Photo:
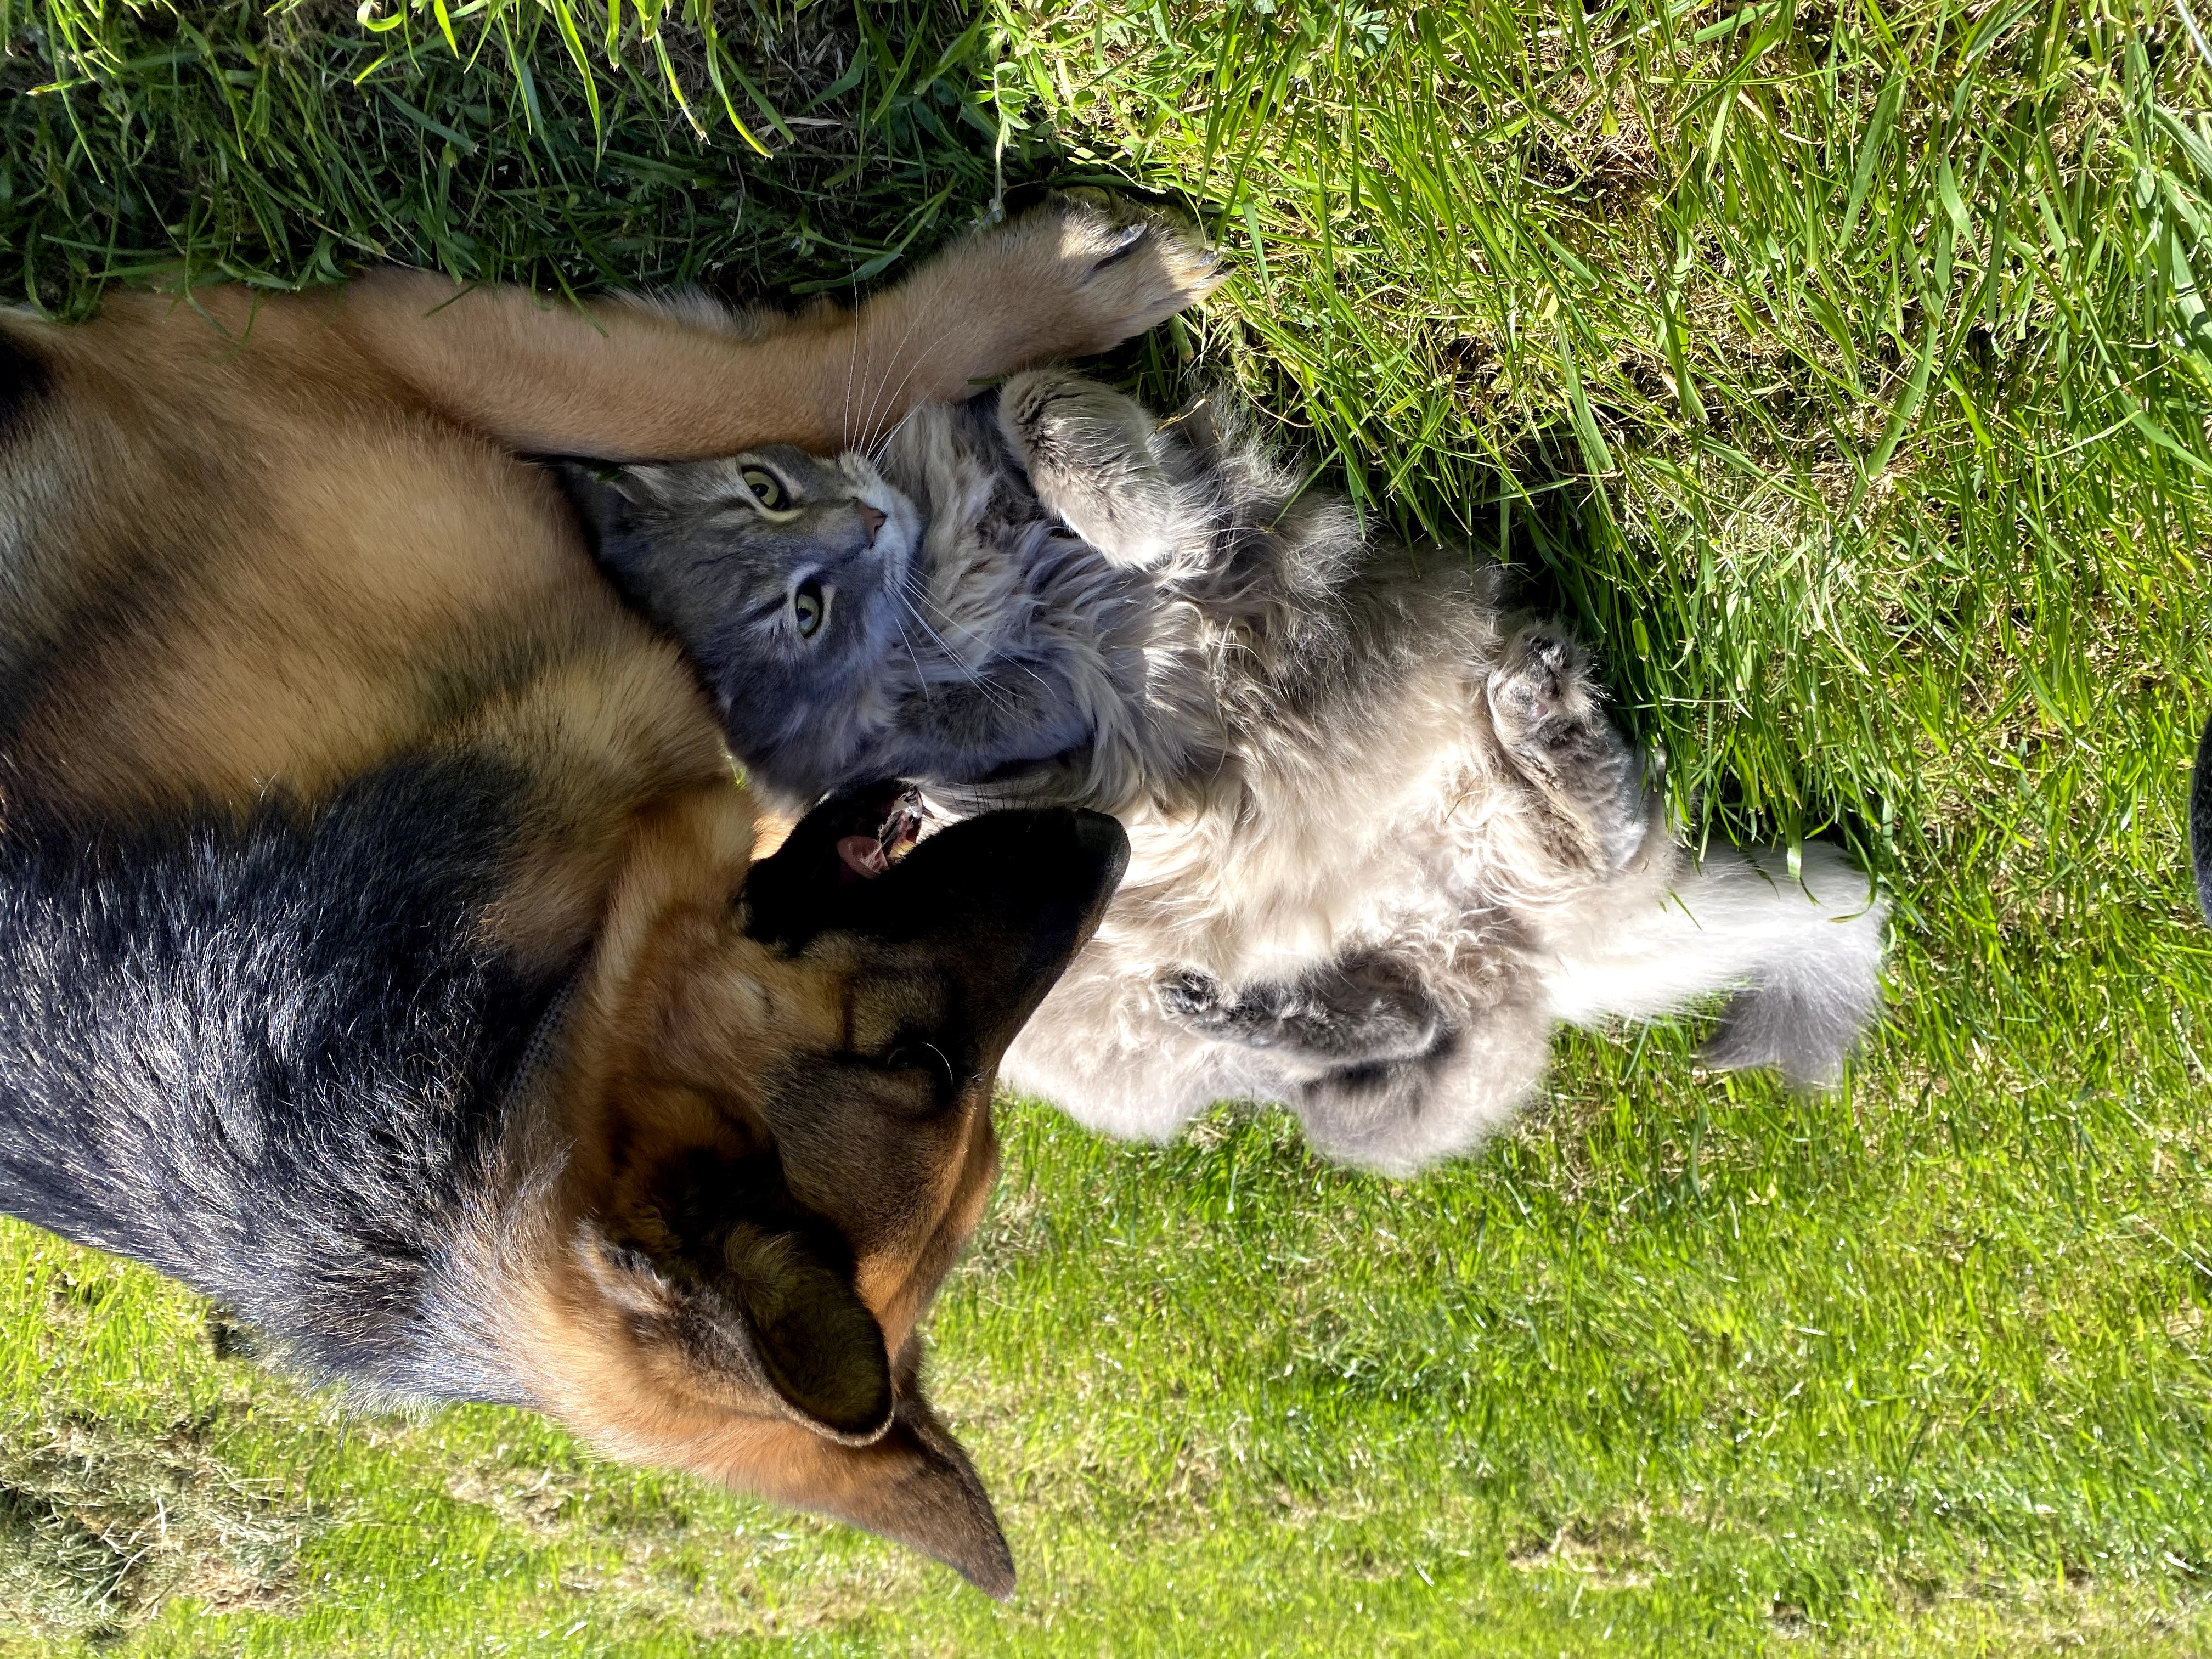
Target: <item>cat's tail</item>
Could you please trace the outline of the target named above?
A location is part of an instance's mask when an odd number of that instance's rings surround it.
[[[1879,1008],[1887,906],[1869,879],[1831,844],[1806,844],[1796,874],[1780,849],[1721,847],[1677,879],[1662,899],[1629,919],[1615,915],[1563,958],[1552,986],[1556,1013],[1577,1024],[1597,1024],[1608,1018],[1649,1018],[1681,1009],[1713,993],[1734,991],[1701,1057],[1716,1069],[1774,1068],[1802,1087],[1826,1087],[1838,1081],[1844,1059]]]

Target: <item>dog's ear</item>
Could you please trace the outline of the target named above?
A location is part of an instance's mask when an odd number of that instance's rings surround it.
[[[912,1385],[915,1353],[909,1350],[896,1388],[878,1325],[853,1291],[849,1273],[795,1231],[739,1225],[720,1251],[726,1274],[702,1275],[687,1257],[617,1243],[602,1227],[583,1224],[576,1251],[599,1295],[623,1317],[646,1369],[625,1390],[632,1395],[672,1386],[698,1405],[732,1412],[726,1426],[654,1448],[653,1455],[793,1507],[828,1514],[930,1555],[1001,1600],[1013,1589],[1013,1563],[993,1505],[969,1459]]]
[[[896,1401],[882,1329],[854,1290],[851,1263],[812,1232],[736,1223],[712,1249],[679,1247],[665,1235],[623,1244],[588,1222],[579,1242],[579,1256],[599,1291],[624,1316],[631,1335],[664,1378],[704,1403],[757,1415],[775,1413],[824,1438],[848,1447],[871,1445],[891,1428]]]
[[[865,1444],[880,1437],[891,1425],[894,1401],[889,1361],[881,1328],[854,1289],[851,1266],[826,1261],[799,1235],[741,1224],[732,1229],[724,1247],[724,1263],[734,1300],[752,1338],[755,1353],[770,1385],[808,1427],[846,1444]]]
[[[909,1393],[899,1399],[894,1425],[882,1438],[863,1448],[844,1447],[816,1439],[777,1449],[773,1455],[720,1472],[727,1480],[797,1507],[826,1513],[924,1553],[954,1569],[978,1588],[1002,1601],[1011,1595],[1016,1580],[1013,1560],[994,1507],[965,1450],[947,1432],[925,1399]]]

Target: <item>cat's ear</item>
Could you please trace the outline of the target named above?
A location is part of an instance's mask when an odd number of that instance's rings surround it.
[[[556,457],[549,459],[567,488],[611,489],[630,501],[660,500],[670,495],[680,477],[682,468],[673,464],[625,463],[581,458]]]
[[[604,462],[562,459],[551,462],[551,468],[563,492],[596,545],[603,546],[629,529],[635,507],[641,498],[641,491],[633,475],[636,469]]]

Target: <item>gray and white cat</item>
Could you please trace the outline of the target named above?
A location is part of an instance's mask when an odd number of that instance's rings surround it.
[[[612,470],[583,489],[610,572],[695,655],[754,778],[798,799],[866,777],[913,776],[955,813],[1017,801],[1078,800],[1123,819],[1133,858],[1104,925],[1008,1053],[1002,1075],[1108,1133],[1164,1139],[1215,1099],[1261,1097],[1289,1103],[1322,1151],[1393,1173],[1468,1149],[1504,1120],[1542,1075],[1552,1025],[1652,1018],[1732,992],[1704,1058],[1716,1067],[1776,1066],[1801,1085],[1829,1084],[1878,1004],[1885,906],[1835,848],[1808,845],[1794,876],[1778,851],[1719,847],[1698,862],[1668,835],[1648,766],[1607,718],[1586,653],[1560,629],[1509,610],[1498,567],[1367,534],[1351,509],[1267,456],[1218,400],[1201,400],[1164,424],[1110,388],[1055,369],[1018,375],[993,396],[916,411],[880,455],[823,463],[775,451],[728,462]],[[872,523],[871,550],[852,548],[852,524]]]
[[[896,436],[884,471],[859,453],[824,460],[784,445],[709,461],[654,465],[558,464],[564,488],[587,522],[601,565],[631,603],[681,641],[705,682],[751,782],[795,811],[843,787],[888,778],[975,781],[1083,745],[1097,726],[1099,707],[1139,690],[1139,664],[1116,636],[1135,637],[1146,596],[1042,507],[998,447],[988,398],[928,410]],[[926,516],[884,471],[925,489]],[[1121,672],[1093,686],[1109,658]]]

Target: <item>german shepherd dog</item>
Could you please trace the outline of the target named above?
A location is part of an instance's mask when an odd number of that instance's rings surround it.
[[[981,1211],[996,1164],[988,1099],[1000,1053],[1097,923],[1127,848],[1112,819],[1071,810],[999,813],[938,836],[872,881],[838,848],[897,815],[889,789],[865,790],[817,809],[774,856],[753,862],[754,816],[692,668],[600,578],[550,477],[522,453],[708,457],[776,439],[831,449],[1024,362],[1105,348],[1199,298],[1214,282],[1211,256],[1169,222],[1065,199],[967,241],[859,310],[744,322],[617,301],[580,310],[395,270],[315,295],[118,295],[80,328],[0,313],[0,1210],[149,1264],[228,1304],[307,1375],[394,1400],[508,1401],[540,1410],[617,1456],[677,1466],[905,1540],[1003,1595],[1013,1568],[988,1497],[919,1389],[918,1321]]]

